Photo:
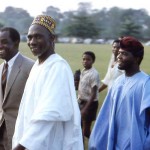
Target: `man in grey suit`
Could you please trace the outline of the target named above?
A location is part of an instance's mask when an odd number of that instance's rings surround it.
[[[0,58],[4,59],[4,61],[0,66],[0,150],[11,150],[12,141],[12,137],[14,132],[15,124],[17,116],[20,103],[24,89],[25,85],[31,69],[34,63],[34,61],[20,54],[18,50],[20,41],[20,36],[17,30],[13,28],[7,27],[0,29]],[[8,64],[7,75],[6,73],[4,77],[4,68],[5,64]],[[4,87],[3,85],[5,79],[6,79],[6,83]]]

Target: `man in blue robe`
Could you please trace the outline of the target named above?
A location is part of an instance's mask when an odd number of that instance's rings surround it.
[[[144,48],[142,44],[136,39],[132,37],[124,37],[120,42],[120,47],[118,57],[117,56],[118,62],[118,69],[125,70],[125,74],[121,75],[115,82],[115,83],[109,91],[105,99],[98,116],[92,131],[89,142],[89,150],[150,150],[150,77],[145,73],[140,70],[140,64],[143,58],[144,52]]]

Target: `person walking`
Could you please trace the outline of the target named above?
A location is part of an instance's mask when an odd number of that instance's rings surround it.
[[[5,27],[0,29],[0,58],[4,60],[4,61],[0,66],[0,150],[10,150],[12,146],[12,137],[14,132],[15,124],[17,116],[20,103],[24,89],[25,85],[31,69],[34,63],[34,61],[22,55],[19,51],[20,36],[18,31],[16,29],[9,27]]]
[[[37,15],[34,19],[28,31],[27,40],[28,45],[33,55],[38,57],[32,69],[26,84],[25,88],[21,102],[15,128],[13,139],[13,150],[26,150],[24,149],[33,150],[83,150],[83,144],[81,126],[81,121],[80,112],[77,101],[74,82],[73,74],[69,65],[61,56],[55,53],[55,31],[56,23],[52,17],[45,15]]]
[[[130,36],[126,37],[123,37],[120,42],[120,47],[117,58],[118,64],[118,68],[121,70],[125,70],[124,74],[117,78],[111,89],[109,90],[107,95],[102,106],[96,121],[90,137],[89,144],[89,150],[146,150],[150,150],[150,76],[142,71],[140,69],[140,65],[142,61],[144,54],[144,48],[141,42],[135,38]]]

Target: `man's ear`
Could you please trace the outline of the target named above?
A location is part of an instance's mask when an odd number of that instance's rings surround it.
[[[50,38],[52,41],[55,41],[55,35],[51,35]]]
[[[141,58],[140,57],[136,57],[135,59],[137,64],[139,64],[141,62]]]
[[[14,45],[17,49],[19,46],[20,41],[18,39],[14,44]]]

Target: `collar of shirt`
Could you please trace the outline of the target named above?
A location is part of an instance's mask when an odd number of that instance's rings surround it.
[[[8,67],[7,80],[9,76],[12,69],[12,67],[16,59],[19,54],[19,51],[16,55],[7,62],[8,63]],[[6,63],[6,61],[3,62]]]

